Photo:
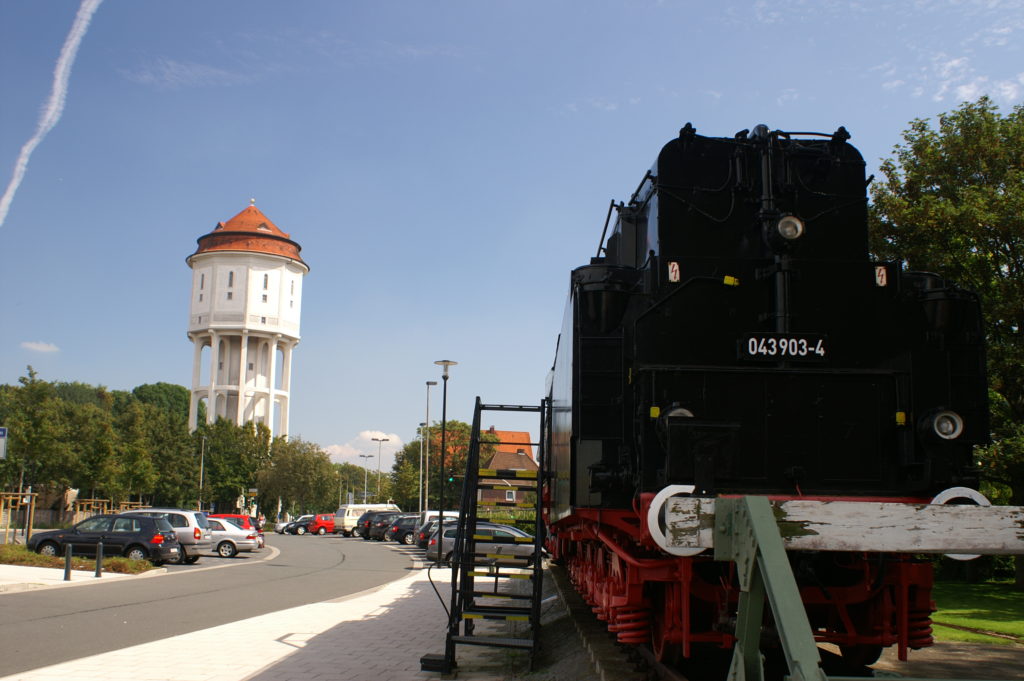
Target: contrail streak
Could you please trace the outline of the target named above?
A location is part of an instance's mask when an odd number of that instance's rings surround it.
[[[49,99],[41,115],[35,134],[22,148],[16,163],[11,180],[0,201],[0,228],[4,223],[14,196],[24,177],[31,154],[60,119],[64,108],[70,74],[80,44],[87,31],[93,15],[103,0],[82,0],[73,24],[61,50],[54,72],[53,88]]]

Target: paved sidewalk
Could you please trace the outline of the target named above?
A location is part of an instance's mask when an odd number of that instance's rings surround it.
[[[292,608],[228,624],[4,677],[0,681],[121,681],[278,681],[330,679],[337,681],[403,681],[441,678],[439,674],[419,671],[419,658],[426,653],[443,653],[445,613],[427,578],[427,569],[416,569],[408,576],[378,588],[341,599]],[[467,681],[500,681],[506,675],[489,665],[462,664],[457,678]],[[450,570],[434,570],[430,573],[447,604]]]
[[[77,586],[89,583],[101,583],[108,580],[134,577],[135,576],[109,572],[104,572],[100,578],[96,578],[93,570],[71,570],[71,581],[65,581],[63,569],[9,565],[0,564],[0,594],[5,593],[43,588],[50,588],[64,586]],[[165,569],[158,572],[166,572]]]

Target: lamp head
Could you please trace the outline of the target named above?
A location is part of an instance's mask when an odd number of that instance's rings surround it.
[[[449,360],[441,360],[433,362],[436,364],[443,367],[443,372],[442,376],[446,379],[448,378],[448,373],[449,367],[457,364],[457,362]]]
[[[428,387],[429,390],[429,386],[436,386],[438,382],[434,381],[426,381],[426,384]]]

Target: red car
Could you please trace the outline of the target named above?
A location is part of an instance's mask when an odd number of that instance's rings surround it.
[[[308,532],[322,535],[330,533],[335,533],[335,516],[332,512],[328,514],[318,514],[307,524],[306,528]]]

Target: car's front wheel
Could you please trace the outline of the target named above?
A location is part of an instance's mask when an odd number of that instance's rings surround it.
[[[233,558],[238,552],[236,547],[231,542],[225,541],[218,544],[217,551],[218,555],[224,558]]]
[[[40,544],[37,548],[37,553],[46,556],[59,556],[59,547],[56,543],[47,541]]]
[[[125,551],[124,556],[130,560],[146,560],[148,557],[148,553],[142,546],[131,546]]]

